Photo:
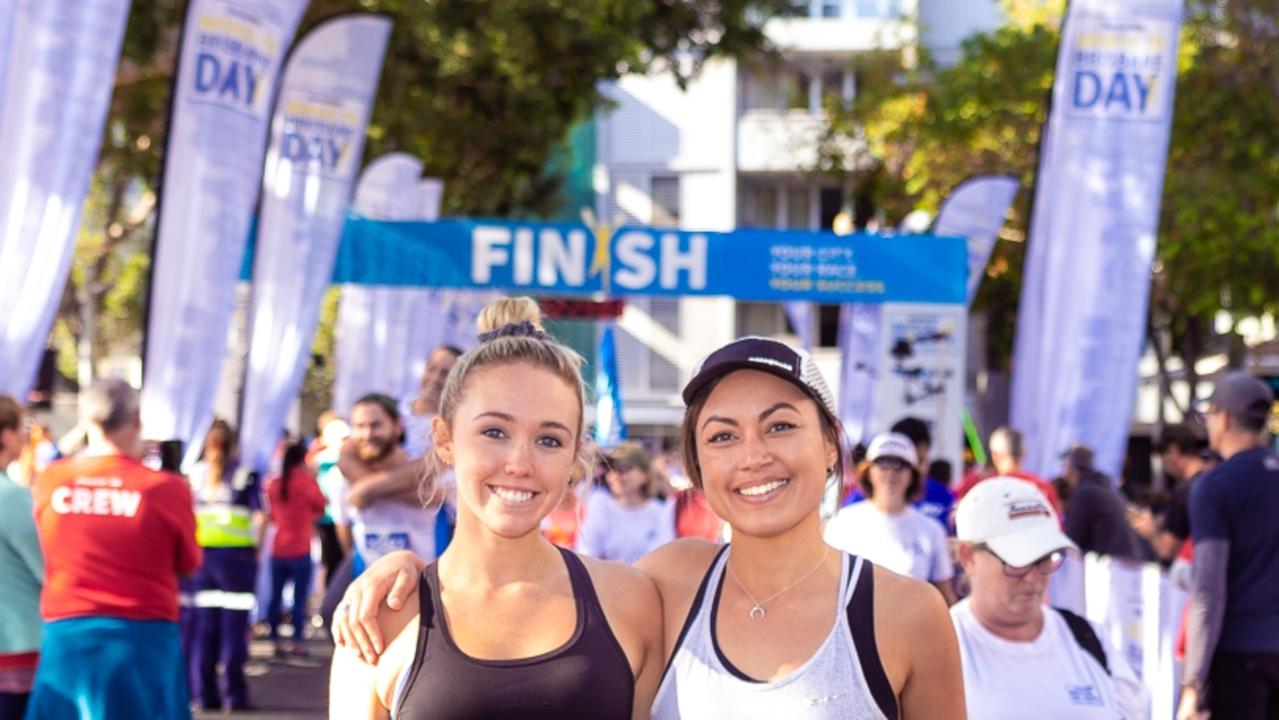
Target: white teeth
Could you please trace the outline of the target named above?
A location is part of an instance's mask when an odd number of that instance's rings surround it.
[[[739,489],[738,492],[743,495],[749,497],[761,496],[785,486],[789,481],[785,479],[745,488]]]
[[[528,491],[521,491],[489,486],[493,493],[506,502],[514,504],[524,503],[532,499],[535,493]]]

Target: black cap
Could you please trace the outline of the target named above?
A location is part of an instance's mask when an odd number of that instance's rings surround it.
[[[1264,422],[1271,412],[1275,400],[1273,392],[1267,384],[1245,372],[1238,371],[1230,373],[1216,382],[1213,392],[1208,401],[1210,407],[1221,410],[1232,416]]]
[[[713,381],[736,370],[751,369],[769,373],[792,383],[809,395],[833,418],[839,417],[834,397],[812,358],[807,352],[793,348],[779,341],[759,336],[750,336],[733,341],[714,351],[700,362],[682,393],[685,404],[689,404]]]

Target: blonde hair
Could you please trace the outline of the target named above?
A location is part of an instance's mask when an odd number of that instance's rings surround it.
[[[488,304],[477,317],[476,324],[477,333],[482,334],[495,331],[507,325],[512,325],[527,321],[538,330],[544,331],[540,307],[533,298],[526,296],[500,298]]]
[[[585,397],[585,384],[581,374],[583,359],[577,352],[560,343],[542,330],[540,309],[535,301],[528,297],[498,299],[486,306],[477,320],[478,332],[497,334],[460,356],[448,376],[440,397],[438,416],[452,429],[456,410],[466,392],[471,374],[482,368],[525,365],[549,371],[573,389],[578,404],[578,421],[575,437],[576,457],[571,477],[587,477],[590,470],[584,417]],[[437,453],[432,452],[427,465],[427,477],[438,477],[446,468]]]

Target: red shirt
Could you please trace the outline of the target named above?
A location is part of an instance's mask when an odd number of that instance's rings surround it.
[[[1049,482],[1032,473],[1021,471],[1013,471],[1003,476],[1025,481],[1034,485],[1044,494],[1058,516],[1059,521],[1062,517],[1062,508],[1055,487]],[[995,474],[982,474],[974,473],[967,476],[956,492],[956,497],[960,500],[979,483],[987,479],[998,476]]]
[[[315,520],[324,513],[326,501],[313,475],[306,469],[299,467],[293,470],[288,480],[288,496],[286,500],[282,495],[283,487],[278,476],[268,481],[267,490],[271,521],[276,525],[276,533],[271,550],[272,557],[287,558],[309,556]]]
[[[133,458],[119,455],[72,459],[56,462],[38,477],[33,488],[34,511],[44,556],[45,580],[41,598],[42,616],[49,621],[74,617],[107,616],[135,620],[178,620],[178,578],[199,568],[203,555],[196,541],[192,494],[186,481],[179,475],[151,470]]]
[[[710,506],[703,492],[695,488],[691,488],[679,492],[674,496],[676,533],[676,537],[698,537],[716,543],[722,542],[723,522]]]

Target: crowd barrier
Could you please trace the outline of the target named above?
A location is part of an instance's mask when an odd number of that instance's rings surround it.
[[[1188,593],[1173,580],[1168,572],[1157,564],[1132,562],[1090,553],[1081,558],[1072,555],[1054,577],[1049,589],[1049,603],[1080,613],[1101,626],[1113,646],[1119,648],[1150,692],[1150,719],[1155,720],[1173,720],[1179,695],[1181,666],[1176,653],[1177,642]]]

